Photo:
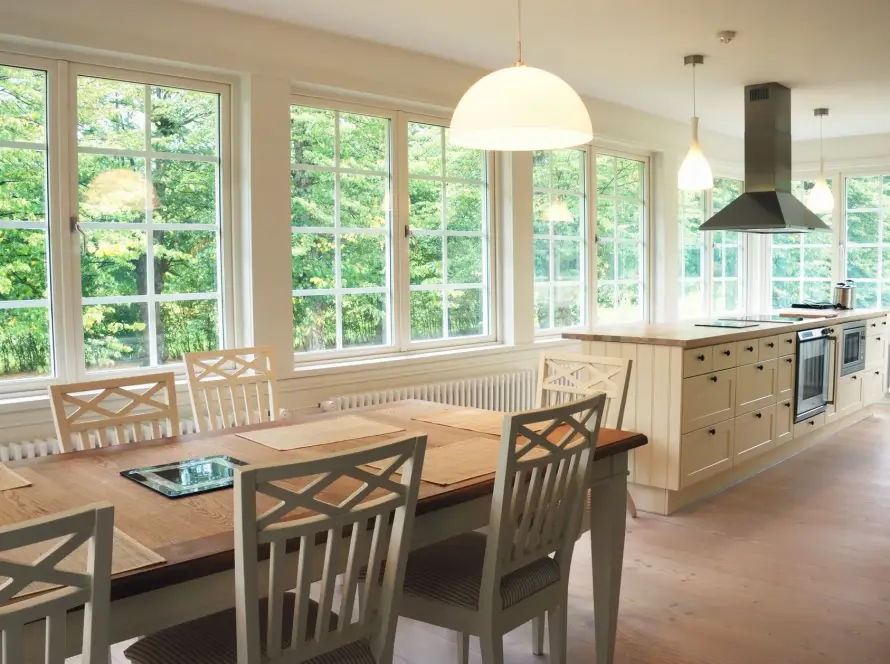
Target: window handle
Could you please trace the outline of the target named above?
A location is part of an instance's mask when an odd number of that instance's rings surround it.
[[[417,237],[415,233],[411,230],[410,226],[406,224],[404,234],[405,232],[405,236],[409,241],[409,251],[415,250],[417,246]]]
[[[78,233],[81,235],[82,253],[84,254],[88,253],[87,237],[81,225],[77,216],[72,216],[69,221],[70,223],[70,232],[74,233]]]

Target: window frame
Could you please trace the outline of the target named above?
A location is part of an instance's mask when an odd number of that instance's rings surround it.
[[[583,308],[579,324],[572,326],[554,327],[542,329],[534,329],[535,340],[542,340],[554,337],[558,337],[567,332],[575,332],[588,326],[594,318],[594,311],[596,300],[596,269],[591,269],[596,263],[596,250],[595,246],[596,224],[595,219],[596,209],[591,202],[595,205],[595,149],[590,143],[565,149],[583,152],[584,178],[584,191],[580,192],[583,198],[581,209],[582,215],[580,222],[581,233],[577,239],[581,242],[581,271],[580,284],[583,289]],[[532,172],[532,242],[541,239],[534,231],[534,196],[539,193],[574,195],[579,192],[552,188],[539,188],[534,185],[534,176]],[[553,243],[555,239],[575,239],[568,236],[554,236],[551,223],[547,238],[550,243],[550,269],[552,274],[554,267],[554,252]],[[553,290],[554,281],[536,282],[533,276],[532,297],[534,305],[534,290],[538,283],[547,283],[550,287],[551,298],[550,307],[552,315],[554,309]],[[559,150],[546,150],[551,153]]]
[[[160,371],[173,371],[178,375],[185,375],[184,363],[178,362],[131,368],[87,371],[84,353],[80,255],[81,247],[80,236],[73,228],[72,220],[78,208],[77,133],[76,87],[78,75],[94,76],[148,85],[157,85],[219,94],[219,170],[217,198],[219,226],[214,228],[218,234],[219,347],[226,348],[240,337],[235,324],[235,275],[234,239],[237,234],[234,206],[237,194],[233,177],[233,80],[199,74],[185,69],[148,66],[141,62],[78,55],[76,59],[64,50],[25,48],[6,49],[0,41],[0,64],[46,71],[46,107],[48,274],[52,376],[0,379],[0,397],[23,397],[42,393],[49,385],[86,380],[148,374]]]
[[[881,302],[881,286],[884,281],[890,286],[890,279],[884,279],[881,275],[881,268],[883,264],[883,248],[890,248],[890,241],[887,241],[888,235],[884,229],[884,222],[890,220],[890,213],[882,207],[878,210],[878,243],[849,243],[848,238],[848,212],[867,212],[874,208],[849,209],[848,200],[848,180],[872,177],[882,178],[882,192],[884,178],[890,178],[890,163],[886,168],[848,169],[841,172],[829,174],[832,179],[832,190],[836,202],[833,216],[834,236],[835,250],[833,256],[833,270],[834,282],[843,281],[849,278],[848,269],[849,251],[851,247],[877,248],[876,278],[872,279],[855,277],[853,282],[874,283],[876,291],[876,306],[880,308],[886,307]],[[841,190],[839,194],[836,182],[840,182]]]

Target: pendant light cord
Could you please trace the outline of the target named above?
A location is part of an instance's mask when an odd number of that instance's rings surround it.
[[[824,116],[820,114],[820,177],[824,178],[824,158],[823,135],[823,124]]]
[[[517,31],[518,35],[517,50],[517,66],[523,65],[522,42],[522,4],[521,0],[517,0]]]
[[[696,102],[696,65],[693,61],[692,66],[692,71],[693,93],[693,117],[697,117]]]

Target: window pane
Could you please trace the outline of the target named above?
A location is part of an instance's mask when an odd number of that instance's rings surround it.
[[[154,285],[156,294],[213,293],[218,290],[217,275],[217,262],[218,258],[217,235],[214,231],[155,231],[153,248],[154,260]]]
[[[145,302],[131,304],[99,304],[84,306],[83,313],[84,345],[86,369],[103,370],[133,368],[149,366],[150,362],[148,335],[148,306]]]
[[[443,186],[441,182],[425,180],[410,180],[409,185],[410,211],[410,225],[412,229],[422,229],[435,230],[442,228],[442,214]]]
[[[388,120],[380,118],[356,114],[340,113],[339,118],[340,140],[340,166],[350,168],[382,172],[388,172],[387,156],[388,132]]]
[[[482,238],[470,236],[447,237],[447,255],[448,283],[466,284],[481,283],[483,276],[483,257]]]
[[[341,174],[339,178],[340,182],[340,225],[347,228],[383,228],[387,226],[387,208],[384,204],[386,188],[386,178],[382,177],[348,174]]]
[[[446,141],[447,148],[445,173],[447,177],[456,179],[479,180],[484,179],[485,155],[484,151],[455,146]]]
[[[334,175],[328,172],[295,170],[291,172],[291,196],[292,222],[293,226],[314,227],[334,227],[334,196],[335,192]]]
[[[386,295],[381,293],[344,295],[342,304],[343,316],[343,347],[376,346],[383,345],[386,341]]]
[[[146,233],[142,231],[86,230],[86,251],[81,253],[81,267],[82,293],[84,297],[110,297],[144,295],[147,293],[147,240]]]
[[[46,174],[45,153],[39,150],[11,148],[0,148],[0,221],[46,221]],[[2,88],[0,88],[0,98],[2,98]]]
[[[444,335],[443,324],[443,314],[441,292],[437,291],[413,291],[411,295],[411,332],[412,340],[416,341],[440,338]]]
[[[42,71],[0,65],[0,141],[11,141],[45,143],[45,109],[46,73]]]
[[[464,231],[481,231],[483,224],[483,208],[484,185],[445,184],[446,196],[447,230]]]
[[[851,246],[847,252],[847,273],[849,278],[855,279],[862,278],[875,279],[878,275],[878,249],[873,247],[865,248],[859,248]]]
[[[216,163],[159,159],[152,162],[152,180],[154,195],[152,216],[155,223],[192,223],[213,224],[217,223],[216,201],[217,171]]]
[[[585,152],[580,150],[554,150],[552,154],[552,188],[570,191],[584,191],[584,164]]]
[[[335,242],[333,234],[313,234],[293,233],[292,238],[292,250],[293,290],[330,289],[335,288]]]
[[[470,290],[457,290],[449,291],[448,312],[449,336],[456,337],[483,334],[483,298],[481,289],[472,289]]]
[[[409,173],[413,174],[443,176],[442,142],[443,138],[443,127],[410,122],[408,128]]]
[[[291,109],[291,142],[292,164],[297,165],[333,166],[335,149],[335,112],[331,111],[293,105]]]
[[[140,223],[145,222],[147,188],[145,168],[145,158],[125,157],[91,154],[79,154],[78,160],[79,204],[79,217],[81,221]],[[158,202],[153,194],[152,207]]]
[[[294,349],[298,352],[317,351],[328,350],[337,346],[336,321],[336,296],[323,295],[323,296],[293,297],[294,339]]]
[[[159,323],[157,342],[159,364],[181,362],[185,353],[219,349],[219,325],[218,302],[214,300],[178,300],[157,303],[157,316]]]
[[[886,261],[890,238],[887,233],[890,228],[890,192],[885,185],[889,179],[881,176],[846,177],[846,208],[847,230],[846,277],[857,280],[856,305],[860,307],[881,306],[885,304],[883,294],[890,282],[885,280],[890,270]],[[862,279],[875,280],[863,283]]]
[[[555,300],[554,305],[554,326],[558,328],[572,327],[580,325],[583,321],[582,317],[583,305],[583,288],[581,284],[570,284],[566,285],[556,285],[554,289]]]
[[[341,284],[343,288],[361,288],[384,287],[386,283],[386,238],[382,235],[365,235],[343,234],[341,238]]]
[[[45,307],[32,307],[28,308],[18,308],[0,309],[0,380],[30,378],[51,375],[49,317],[49,309]]]
[[[550,167],[551,163],[551,151],[535,151],[532,153],[533,163],[532,169],[533,179],[533,186],[536,188],[552,188]]]
[[[848,241],[852,243],[861,243],[876,242],[879,234],[880,217],[878,212],[860,212],[850,211],[847,215],[847,233]]]
[[[580,282],[582,278],[582,245],[580,241],[566,240],[556,240],[554,243],[554,255],[555,263],[553,276],[556,281],[575,281]]]
[[[218,152],[219,104],[219,95],[203,92],[154,86],[151,89],[151,121],[152,149],[159,152],[212,155]]]
[[[535,325],[535,330],[544,330],[552,328],[553,326],[550,316],[551,294],[551,287],[548,282],[547,284],[535,284],[534,289]]]
[[[0,223],[0,301],[24,301],[45,299],[49,297],[48,288],[47,255],[47,233],[43,230],[21,230],[5,228]]]
[[[550,250],[551,242],[547,239],[534,239],[534,280],[537,282],[549,282],[551,278],[550,265]]]
[[[78,145],[84,147],[110,148],[145,151],[145,138],[146,108],[145,110],[146,88],[140,84],[82,76],[78,76],[77,95]]]
[[[410,268],[412,285],[441,283],[443,278],[443,238],[438,236],[419,235],[411,239]]]

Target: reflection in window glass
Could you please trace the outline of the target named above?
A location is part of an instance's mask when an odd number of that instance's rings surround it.
[[[586,178],[586,151],[570,149],[553,151],[537,151],[533,153],[535,280],[534,297],[536,331],[581,326],[586,320],[586,274],[585,261],[587,249],[586,236],[587,217]]]
[[[390,121],[384,118],[294,105],[291,109],[292,276],[293,280],[294,349],[298,352],[326,351],[381,346],[391,343],[390,229],[391,221]]]
[[[828,231],[811,231],[806,233],[786,234],[776,234],[771,237],[771,304],[773,308],[785,308],[794,303],[817,302],[827,302],[831,301],[832,279],[832,233]],[[815,185],[814,181],[792,181],[792,192],[800,201],[806,201],[810,191]],[[829,227],[833,221],[831,213],[819,216]],[[861,294],[857,289],[857,302]]]
[[[707,249],[706,234],[697,230],[705,220],[707,192],[701,191],[681,191],[678,198],[679,218],[679,314],[680,318],[693,318],[707,313],[706,291],[708,282],[705,271]]]
[[[46,72],[0,65],[0,200],[0,381],[52,375],[48,257],[48,239],[46,111]]]
[[[596,170],[597,192],[597,226],[596,235],[597,257],[597,317],[602,322],[643,320],[644,314],[645,286],[645,250],[647,189],[645,161],[597,153]]]
[[[86,235],[86,249],[81,258],[85,366],[90,371],[161,365],[181,361],[184,353],[220,348],[221,337],[220,218],[220,159],[219,155],[220,101],[218,94],[84,76],[77,76],[77,129],[78,215]]]
[[[890,218],[890,175],[846,178],[846,209],[847,231],[846,276],[856,282],[856,307],[886,307],[890,302]]]
[[[447,128],[410,121],[408,125],[408,157],[409,223],[411,234],[409,238],[410,314],[411,341],[422,341],[485,335],[489,334],[488,197],[486,152],[452,146],[447,139]]]
[[[739,313],[744,310],[744,299],[742,273],[744,262],[742,233],[728,231],[716,231],[711,233],[712,256],[711,265],[711,314]],[[715,178],[715,185],[711,192],[711,217],[737,198],[742,192],[743,185],[742,181],[725,178]]]

